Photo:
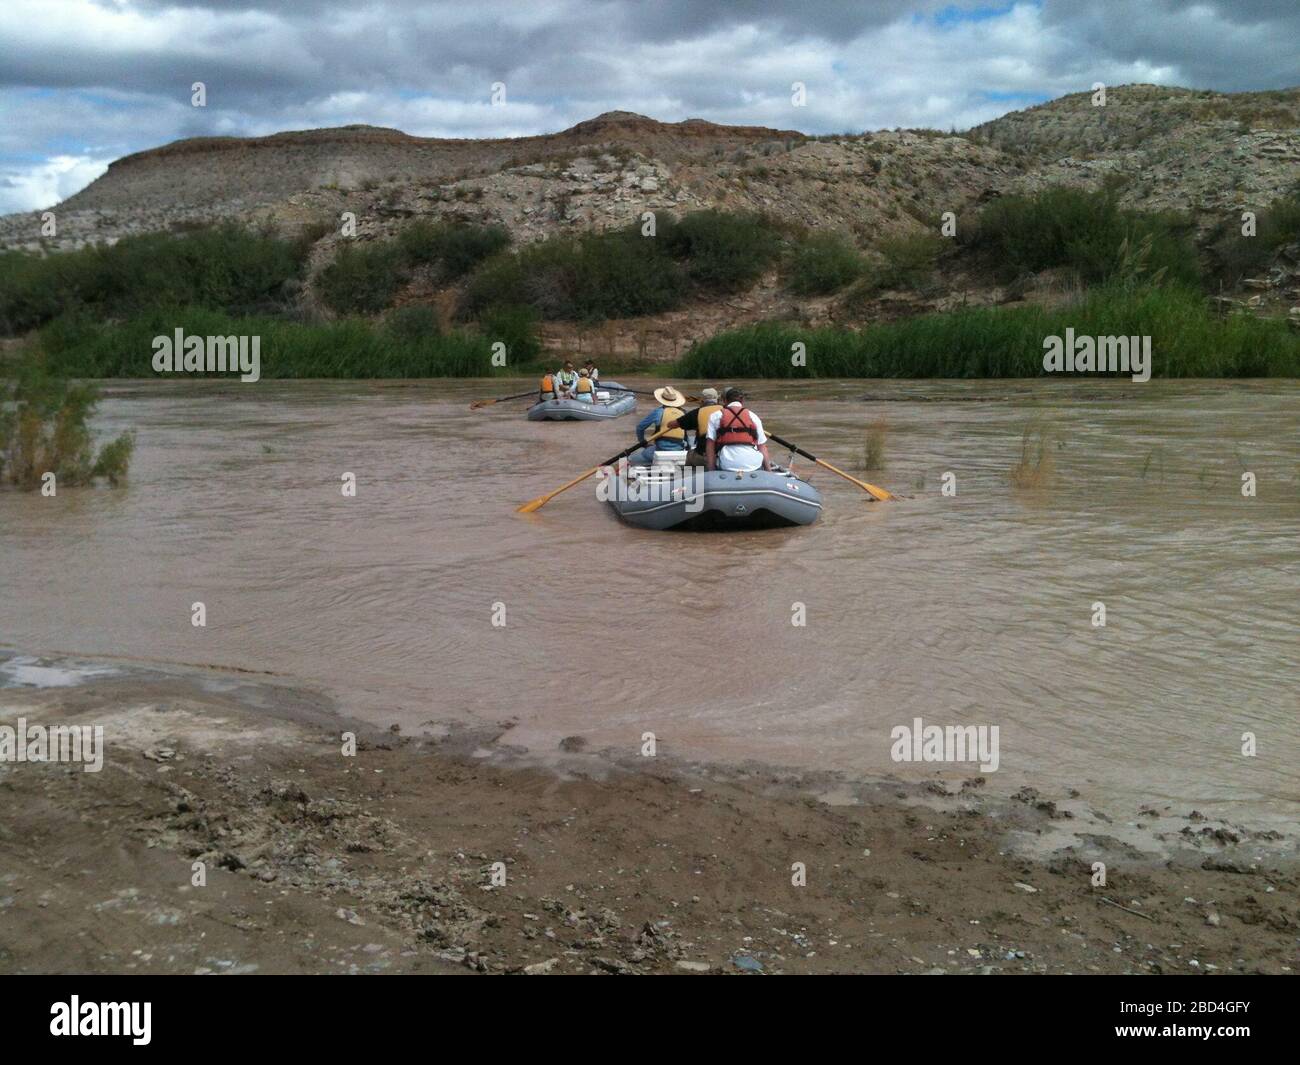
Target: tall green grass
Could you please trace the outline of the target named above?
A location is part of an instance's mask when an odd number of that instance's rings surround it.
[[[1042,375],[1043,339],[1072,327],[1077,335],[1152,336],[1153,377],[1255,377],[1300,375],[1300,338],[1283,323],[1239,314],[1221,319],[1210,312],[1199,292],[1180,288],[1094,289],[1087,299],[1075,306],[1052,309],[1037,307],[973,309],[878,325],[855,331],[836,328],[804,329],[789,324],[767,323],[716,335],[690,350],[676,368],[679,377],[714,379],[822,377],[911,377],[964,378],[1032,377]],[[792,344],[806,345],[806,366],[792,366]]]
[[[159,377],[152,368],[153,338],[182,328],[186,335],[260,336],[260,373],[264,378],[388,378],[473,377],[513,374],[528,370],[531,353],[507,351],[507,366],[493,367],[491,346],[496,337],[465,331],[423,333],[401,326],[386,328],[355,318],[322,324],[307,324],[269,317],[238,317],[199,308],[151,311],[119,324],[105,325],[72,316],[59,319],[42,330],[37,339],[53,372],[70,377]]]

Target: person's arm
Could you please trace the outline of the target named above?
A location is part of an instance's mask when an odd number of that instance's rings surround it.
[[[646,431],[656,424],[659,416],[659,411],[655,410],[649,414],[638,424],[636,433],[639,443],[646,446]]]
[[[772,465],[767,445],[767,437],[763,428],[761,419],[756,415],[752,415],[756,432],[756,439],[755,446],[759,451],[763,459],[763,464],[762,469],[771,471]]]
[[[717,454],[717,448],[716,439],[717,429],[720,424],[720,412],[714,412],[709,418],[705,428],[706,436],[705,454],[706,462],[706,470],[711,471],[716,470]]]

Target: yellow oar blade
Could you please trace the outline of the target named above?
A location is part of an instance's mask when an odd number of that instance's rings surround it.
[[[894,496],[886,490],[858,479],[819,458],[815,463],[821,466],[857,485],[876,499],[882,501],[893,500]]]
[[[568,489],[580,483],[598,472],[601,467],[597,466],[592,468],[573,480],[559,488],[545,495],[539,497],[517,508],[517,512],[524,513],[531,513],[541,508],[551,499]]]

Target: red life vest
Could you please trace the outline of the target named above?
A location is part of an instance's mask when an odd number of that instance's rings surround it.
[[[748,408],[742,406],[739,411],[725,406],[721,413],[715,442],[718,447],[729,445],[738,445],[757,446],[758,430],[754,424],[752,415]]]

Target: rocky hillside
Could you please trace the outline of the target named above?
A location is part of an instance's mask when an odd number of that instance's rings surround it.
[[[1008,191],[1027,191],[1054,183],[1096,188],[1107,182],[1118,190],[1122,204],[1139,209],[1189,212],[1207,229],[1238,208],[1262,207],[1300,182],[1300,90],[1229,94],[1136,84],[1107,90],[1105,106],[1094,106],[1092,93],[1076,93],[1027,110],[1014,112],[968,131],[969,138],[1012,156],[1024,173],[1007,185]]]
[[[902,130],[814,137],[791,130],[722,126],[699,120],[667,124],[627,112],[607,113],[558,133],[517,139],[454,140],[413,137],[395,130],[364,126],[285,133],[259,138],[201,138],[181,141],[117,160],[101,178],[57,207],[58,237],[42,240],[36,213],[0,217],[0,247],[53,251],[223,219],[290,232],[322,233],[311,256],[316,270],[331,261],[340,243],[339,218],[353,212],[361,241],[392,235],[411,219],[425,217],[504,225],[518,244],[565,232],[624,225],[648,211],[757,210],[815,229],[834,229],[868,250],[886,238],[935,229],[943,212],[953,211],[963,225],[975,207],[996,197],[1056,185],[1115,189],[1126,207],[1189,213],[1205,237],[1246,208],[1261,208],[1300,182],[1300,89],[1234,95],[1136,84],[1109,89],[1104,108],[1083,92],[1005,116],[962,134]],[[837,317],[834,301],[792,298],[772,276],[744,295],[703,303],[659,320],[601,326],[609,350],[662,354],[722,327],[780,314],[819,323]],[[1004,302],[1007,295],[989,281],[958,268],[947,270],[940,292],[888,295],[868,308],[867,317],[884,317],[962,302]],[[574,331],[549,323],[547,341],[558,346],[572,344]],[[404,300],[428,300],[438,294],[412,291]]]

